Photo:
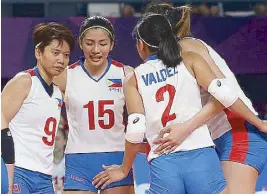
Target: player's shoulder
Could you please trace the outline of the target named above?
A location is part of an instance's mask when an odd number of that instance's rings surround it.
[[[111,60],[111,64],[116,67],[123,68],[124,68],[125,64],[122,63],[116,60],[112,59]]]
[[[194,52],[198,52],[202,53],[203,52],[207,52],[207,49],[205,44],[206,44],[205,42],[199,39],[191,38],[187,38],[180,40],[179,43],[180,44],[182,48],[182,52],[192,51]]]
[[[24,72],[19,72],[21,73],[16,74],[6,85],[3,90],[3,92],[19,92],[18,96],[19,95],[26,93],[25,94],[29,92],[32,84],[31,74],[30,76],[29,74]]]
[[[73,70],[74,69],[78,69],[76,68],[80,67],[80,61],[77,61],[75,62],[70,65],[69,65],[67,69]]]
[[[23,87],[23,89],[30,87],[31,87],[32,83],[32,77],[36,75],[35,74],[34,71],[26,70],[28,71],[21,72],[17,74],[13,77],[14,78],[10,80],[10,83],[13,84]]]

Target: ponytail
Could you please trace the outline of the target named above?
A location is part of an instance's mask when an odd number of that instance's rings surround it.
[[[158,14],[145,14],[142,18],[138,23],[134,29],[133,34],[136,38],[142,40],[147,46],[151,54],[157,54],[159,59],[162,60],[164,64],[168,67],[175,67],[181,63],[182,59],[180,53],[180,48],[174,35],[172,31],[172,27],[170,23],[166,17],[162,15]]]
[[[173,34],[181,39],[185,37],[190,35],[190,22],[191,22],[190,18],[190,14],[191,8],[188,6],[173,7],[172,5],[161,0],[162,1],[157,1],[155,0],[147,5],[146,10],[145,8],[145,13],[151,13],[164,15],[169,21],[170,22],[173,29]]]
[[[166,66],[169,67],[176,67],[182,60],[180,53],[180,48],[176,41],[175,37],[174,36],[171,31],[166,31],[162,33],[161,34],[158,50],[157,54],[158,54],[159,59],[161,59]]]
[[[190,22],[191,24],[190,14],[191,8],[188,6],[180,6],[175,8],[173,14],[173,18],[175,19],[175,15],[179,14],[180,16],[179,20],[177,21],[176,21],[176,25],[172,24],[173,28],[173,33],[181,39],[185,37],[190,35]],[[176,17],[176,20],[178,19]],[[173,24],[174,21],[172,21]]]

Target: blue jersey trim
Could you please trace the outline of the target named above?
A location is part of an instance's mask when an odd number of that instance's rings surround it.
[[[53,83],[52,82],[49,86],[45,81],[41,76],[38,70],[38,68],[36,65],[33,70],[40,81],[45,90],[50,97],[53,95],[54,89]]]
[[[102,75],[97,79],[93,78],[93,77],[87,70],[84,65],[85,58],[83,57],[81,57],[79,61],[80,64],[85,73],[89,76],[88,77],[96,82],[100,81],[106,74],[110,68],[111,64],[112,61],[110,57],[107,58],[108,62],[108,67],[107,65],[106,69]]]

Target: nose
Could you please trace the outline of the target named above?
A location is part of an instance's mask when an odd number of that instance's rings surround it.
[[[93,48],[93,53],[99,53],[100,52],[99,47],[98,43],[97,45],[96,43]]]
[[[62,65],[64,64],[64,54],[62,53],[58,55],[58,59],[57,62]]]

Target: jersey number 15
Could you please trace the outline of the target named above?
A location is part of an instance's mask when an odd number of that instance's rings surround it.
[[[105,106],[110,105],[114,105],[114,100],[100,100],[97,102],[98,110],[98,123],[100,128],[105,129],[109,129],[113,127],[115,122],[115,115],[113,110],[109,108],[105,108]],[[95,122],[94,105],[95,105],[94,101],[89,101],[88,104],[87,104],[82,107],[87,108],[88,112],[88,118],[89,130],[95,130]],[[108,122],[106,123],[105,124],[104,119],[105,113],[108,117]]]

